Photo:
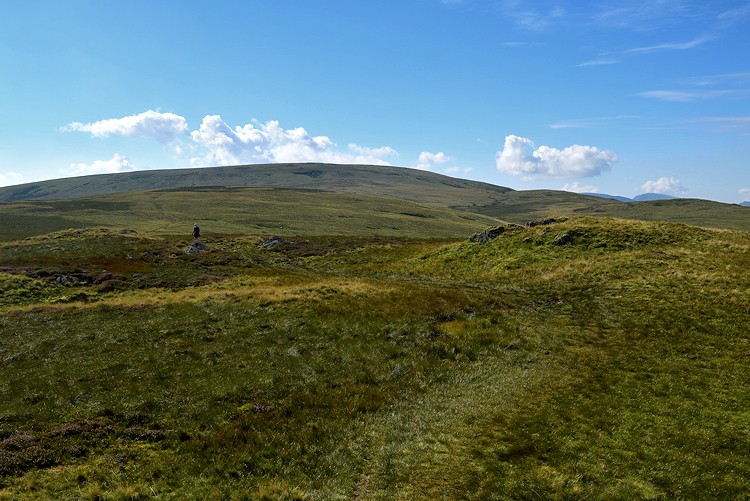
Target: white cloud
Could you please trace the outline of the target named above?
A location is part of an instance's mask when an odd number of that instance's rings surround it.
[[[570,192],[579,193],[598,193],[598,188],[594,186],[588,185],[583,185],[577,181],[572,182],[574,183],[569,183],[564,185],[561,190]]]
[[[451,161],[451,158],[442,152],[435,153],[424,151],[419,154],[418,161],[416,168],[423,170],[429,170],[433,168],[436,164],[443,164]]]
[[[108,160],[97,160],[90,164],[80,163],[71,163],[68,169],[61,169],[59,173],[72,176],[123,172],[135,170],[135,167],[127,157],[118,153],[114,155],[112,159]]]
[[[447,174],[467,174],[472,172],[473,168],[469,167],[465,167],[463,168],[455,166],[451,167],[448,167],[443,171]]]
[[[684,188],[679,180],[672,177],[662,177],[658,179],[646,181],[640,188],[643,193],[653,193],[666,194],[680,196],[687,194],[688,190]]]
[[[596,176],[609,169],[618,159],[615,153],[590,146],[573,145],[561,150],[547,146],[541,146],[529,154],[529,150],[534,149],[534,144],[530,139],[508,134],[505,139],[503,150],[497,152],[496,159],[497,170],[508,174],[522,176],[526,181],[541,177],[566,178],[589,177]]]
[[[5,173],[0,173],[0,186],[8,186],[16,184],[20,182],[23,177],[23,175],[19,173],[15,172],[9,172]]]
[[[390,165],[387,159],[398,156],[398,152],[388,146],[372,148],[349,143],[343,151],[326,135],[312,136],[303,128],[283,129],[277,121],[260,122],[253,119],[249,124],[231,127],[218,115],[206,115],[198,130],[189,131],[185,118],[175,114],[149,110],[140,114],[119,118],[106,119],[91,123],[72,122],[61,129],[67,132],[74,131],[89,132],[94,137],[105,138],[113,135],[150,138],[170,147],[175,156],[191,155],[190,164],[199,166],[231,165],[249,163],[275,163],[312,162]],[[115,159],[89,165],[83,164],[74,164],[69,171],[82,172],[99,169],[105,171],[116,164]]]
[[[257,121],[241,126],[230,127],[219,115],[209,115],[204,118],[199,129],[191,132],[191,137],[196,146],[203,149],[203,154],[191,159],[192,165],[228,165],[265,162],[272,163],[314,162],[370,164],[389,165],[385,158],[398,156],[397,152],[389,147],[370,148],[352,144],[348,144],[348,151],[338,151],[335,144],[328,136],[312,136],[303,128],[283,129],[277,120],[261,123]]]
[[[111,135],[146,137],[153,139],[163,144],[169,144],[188,130],[188,125],[184,117],[171,113],[163,113],[151,110],[136,115],[102,120],[91,123],[72,122],[61,130],[68,132],[72,131],[89,132],[94,137],[105,138]]]
[[[746,199],[750,200],[750,188],[743,188],[737,191],[743,197]]]

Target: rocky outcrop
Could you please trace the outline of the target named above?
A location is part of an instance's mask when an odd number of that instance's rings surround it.
[[[524,228],[533,228],[531,227],[550,225],[559,222],[564,221],[564,218],[563,220],[559,220],[554,218],[548,218],[543,220],[535,221],[530,221],[525,224],[524,223]]]
[[[500,235],[506,231],[506,227],[502,226],[498,226],[500,227],[490,228],[482,231],[471,236],[469,240],[473,242],[484,244],[496,238]]]

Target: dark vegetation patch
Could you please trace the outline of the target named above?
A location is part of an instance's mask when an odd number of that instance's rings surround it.
[[[314,169],[310,169],[312,170],[298,171],[293,174],[305,176],[313,178],[317,178],[321,177],[324,173],[323,171]]]

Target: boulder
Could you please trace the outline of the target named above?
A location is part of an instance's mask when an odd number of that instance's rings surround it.
[[[204,243],[200,242],[193,242],[187,249],[186,247],[185,253],[188,254],[194,254],[201,251],[207,250],[208,248]]]
[[[258,246],[263,249],[268,249],[276,247],[285,243],[285,240],[281,237],[275,236],[262,241]]]
[[[569,245],[573,243],[573,239],[571,235],[568,233],[561,233],[556,236],[555,240],[555,244],[561,246],[565,245]]]

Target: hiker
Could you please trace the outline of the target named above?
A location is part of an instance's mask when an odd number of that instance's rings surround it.
[[[200,236],[200,229],[197,224],[194,224],[193,229],[193,237],[194,239],[198,239]]]

